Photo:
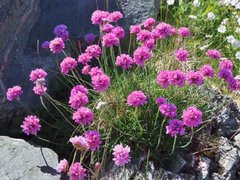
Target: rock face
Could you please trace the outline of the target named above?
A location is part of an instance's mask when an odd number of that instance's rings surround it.
[[[55,169],[57,165],[58,161],[58,157],[56,153],[49,149],[35,146],[30,144],[23,140],[10,138],[5,136],[0,136],[0,176],[2,180],[9,180],[13,179],[26,180],[26,179],[37,180],[41,179],[48,180],[60,179],[60,175],[56,171]]]

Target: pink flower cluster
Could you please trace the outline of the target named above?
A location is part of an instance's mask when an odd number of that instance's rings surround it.
[[[132,93],[128,95],[127,100],[127,102],[128,106],[132,106],[136,107],[145,106],[143,105],[147,104],[147,96],[141,91],[133,91]]]
[[[9,101],[13,101],[19,98],[23,93],[22,88],[19,86],[13,86],[13,87],[8,89],[6,94],[7,98]]]
[[[37,132],[41,130],[40,129],[41,127],[39,118],[35,117],[37,116],[30,115],[26,117],[25,118],[22,125],[21,126],[23,132],[28,135],[32,134],[33,135],[37,135]]]
[[[65,48],[65,44],[63,40],[61,39],[63,38],[57,38],[53,39],[51,42],[50,40],[49,47],[51,52],[52,50],[52,52],[57,54],[61,53],[64,48]]]
[[[71,180],[84,180],[87,175],[86,173],[86,169],[78,162],[74,162],[76,163],[72,164],[69,170],[69,173],[68,173],[70,177]]]
[[[176,52],[175,50],[175,55],[178,60],[182,62],[185,62],[187,59],[189,55],[189,52],[188,51],[183,49],[184,48],[182,48],[178,49]]]
[[[62,39],[64,41],[68,40],[69,38],[69,33],[67,29],[67,26],[63,24],[59,24],[61,25],[57,25],[54,29],[54,34],[58,37]]]
[[[192,106],[193,107],[190,107],[184,110],[182,116],[183,121],[186,126],[191,127],[196,127],[200,125],[202,121],[202,112],[198,109],[196,107]]]
[[[193,72],[195,71],[191,71],[187,73],[187,80],[190,86],[191,85],[195,85],[199,86],[203,84],[203,79],[204,81],[203,74],[199,71],[197,71]]]
[[[132,57],[126,54],[121,54],[121,55],[116,57],[116,61],[115,63],[116,65],[121,67],[125,70],[131,68],[133,66],[134,62],[132,58],[130,58]]]
[[[177,115],[177,108],[174,104],[168,103],[164,103],[160,105],[159,108],[160,112],[167,117],[172,118],[176,117]]]
[[[68,74],[71,70],[75,69],[77,65],[77,61],[74,59],[70,57],[65,57],[67,58],[64,58],[60,64],[61,72],[64,74]]]
[[[128,146],[123,147],[123,145],[121,144],[116,145],[113,149],[113,154],[114,158],[113,159],[116,165],[118,166],[122,166],[130,162],[130,147]]]
[[[88,98],[86,94],[79,91],[80,92],[78,92],[75,94],[70,96],[69,101],[69,105],[70,103],[71,108],[76,109],[77,109],[84,106],[89,102]]]
[[[182,27],[178,29],[178,35],[181,37],[189,37],[191,35],[190,30],[186,27]]]
[[[214,77],[214,70],[211,65],[207,64],[203,65],[203,66],[200,70],[200,71],[204,77]]]
[[[90,44],[94,43],[95,39],[97,36],[95,34],[89,33],[84,36],[84,41],[89,44]]]
[[[166,134],[169,134],[173,137],[177,135],[184,135],[185,133],[184,122],[180,120],[176,119],[173,119],[169,121],[169,125],[167,126],[166,127]]]
[[[212,59],[220,59],[221,58],[221,54],[218,50],[214,49],[210,49],[205,53]]]
[[[68,171],[69,165],[68,161],[66,159],[62,159],[64,160],[61,160],[57,166],[56,171],[60,173],[66,173]]]
[[[140,47],[138,47],[135,51],[133,57],[135,63],[139,66],[143,66],[145,62],[149,60],[152,56],[151,52],[150,52],[149,48],[148,48],[144,46]]]
[[[78,124],[83,125],[87,125],[92,123],[94,119],[94,113],[89,108],[85,107],[79,107],[81,108],[77,109],[77,111],[73,113],[73,120]]]

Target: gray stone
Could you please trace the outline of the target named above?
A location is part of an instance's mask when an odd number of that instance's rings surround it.
[[[187,163],[187,162],[181,155],[177,153],[178,154],[174,154],[174,156],[167,162],[168,166],[168,168],[167,166],[168,170],[172,172],[177,174],[178,173],[182,170],[182,169]]]
[[[209,179],[209,170],[211,162],[211,160],[209,158],[205,157],[201,157],[201,159],[198,164],[198,168],[199,174],[200,179]]]
[[[145,20],[150,17],[156,17],[156,16],[159,11],[159,0],[118,0],[119,4],[120,4],[125,17],[131,25],[132,24],[137,24],[141,23]]]
[[[25,141],[20,139],[15,139],[4,136],[0,136],[0,176],[2,180],[14,180],[12,179],[27,180],[29,179],[34,180],[41,180],[39,179],[49,180],[60,179],[60,175],[56,171],[55,169],[57,165],[58,161],[58,157],[56,153],[49,149],[36,146],[32,145]]]
[[[240,151],[240,133],[238,133],[234,138],[234,144]]]

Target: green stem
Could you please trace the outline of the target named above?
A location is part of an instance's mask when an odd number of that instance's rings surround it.
[[[159,146],[161,142],[162,132],[164,124],[166,120],[166,117],[164,117],[163,121],[162,121],[160,129],[160,133],[157,146],[156,148],[158,148],[158,146]]]
[[[183,148],[184,148],[188,146],[192,141],[194,135],[194,131],[192,126],[191,129],[191,135],[190,140],[187,142],[188,143],[180,147]]]
[[[171,153],[169,154],[172,155],[175,149],[176,141],[177,139],[177,135],[175,135],[173,144]]]

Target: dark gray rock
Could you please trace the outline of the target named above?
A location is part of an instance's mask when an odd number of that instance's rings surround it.
[[[55,169],[57,165],[58,161],[58,157],[56,153],[49,149],[36,146],[32,145],[27,142],[23,140],[10,138],[5,136],[0,136],[0,176],[2,180],[11,180],[15,179],[24,180],[30,179],[33,180],[37,180],[41,179],[48,180],[60,179],[60,175],[56,171]]]

